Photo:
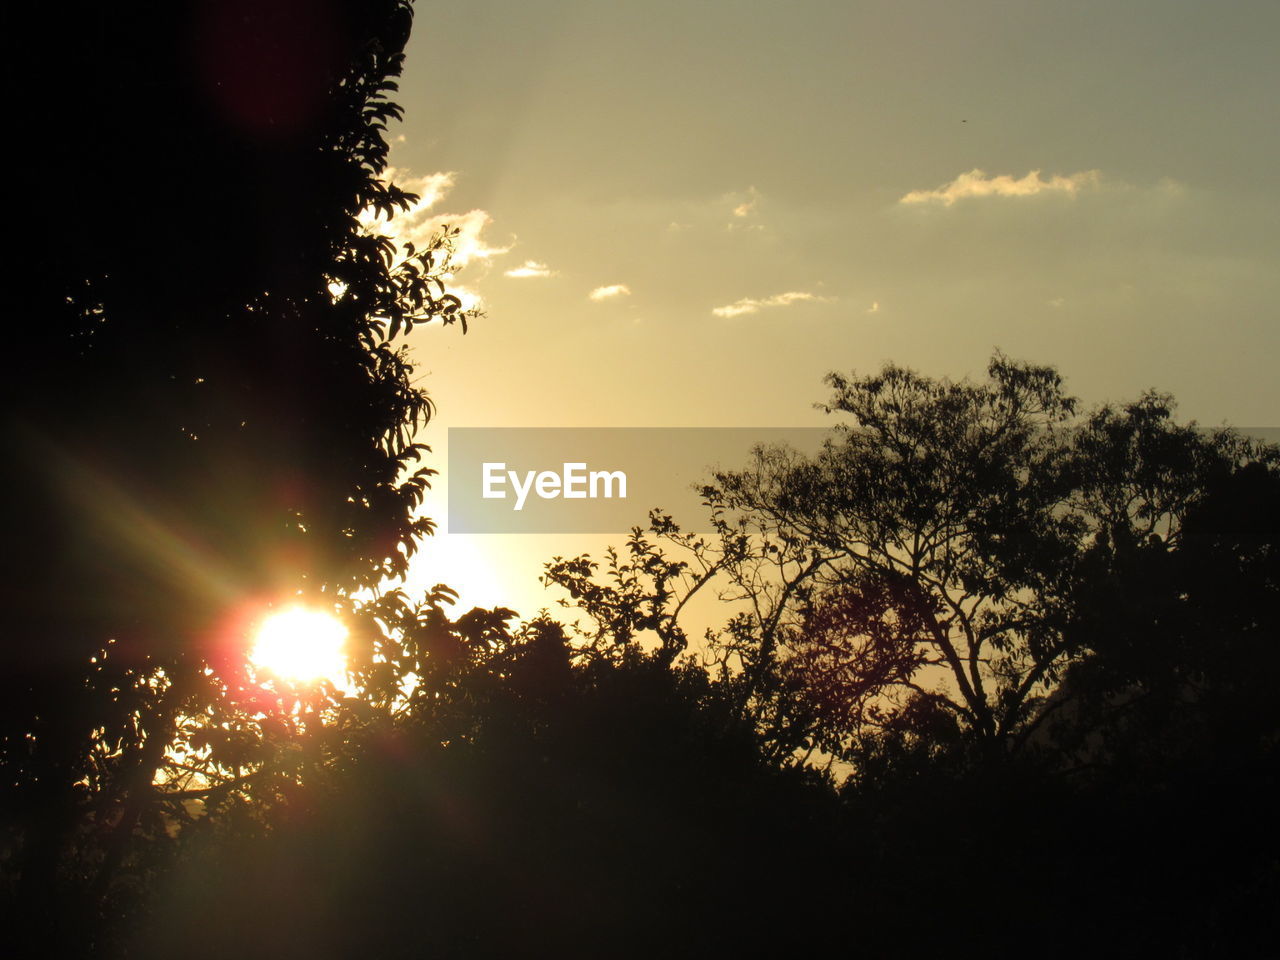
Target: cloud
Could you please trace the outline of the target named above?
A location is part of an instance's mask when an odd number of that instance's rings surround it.
[[[724,318],[732,318],[742,315],[756,313],[765,308],[784,307],[799,302],[830,302],[831,298],[823,297],[807,292],[790,291],[764,299],[743,298],[732,304],[715,308],[711,311],[713,315]]]
[[[732,210],[732,216],[739,218],[745,218],[753,214],[757,204],[761,196],[758,190],[754,186],[750,186],[746,193],[746,199],[738,203]]]
[[[520,267],[505,271],[504,276],[512,278],[545,278],[553,276],[556,272],[549,269],[546,264],[527,259]]]
[[[418,177],[409,176],[404,170],[388,168],[384,177],[408,192],[419,195],[417,200],[390,218],[370,210],[363,211],[357,218],[366,232],[388,237],[401,247],[408,241],[420,250],[428,247],[433,238],[447,227],[458,231],[453,241],[454,251],[451,263],[456,268],[461,268],[474,260],[483,260],[509,252],[511,246],[501,247],[488,245],[482,234],[493,221],[485,210],[474,209],[462,214],[432,214],[432,209],[445,197],[455,184],[455,173],[439,172]]]
[[[454,228],[459,232],[453,241],[455,250],[451,263],[458,268],[464,267],[473,260],[484,260],[510,252],[511,246],[497,247],[491,246],[483,239],[482,234],[486,227],[492,223],[492,219],[484,210],[474,209],[462,215],[439,215],[423,225],[423,233],[429,236],[446,227]]]
[[[940,203],[948,207],[960,199],[980,197],[1024,197],[1047,193],[1063,193],[1073,196],[1083,187],[1098,187],[1100,176],[1099,170],[1082,171],[1068,176],[1053,175],[1047,179],[1041,179],[1039,170],[1032,170],[1019,180],[1007,175],[987,176],[984,171],[976,168],[935,189],[910,191],[898,201],[905,204]]]
[[[746,231],[763,232],[767,229],[762,223],[754,222],[757,212],[757,206],[763,196],[754,186],[750,186],[744,194],[730,194],[723,198],[733,205],[731,209],[731,218],[724,228],[730,231]]]
[[[419,216],[426,213],[448,194],[455,184],[456,173],[451,171],[437,172],[420,176],[411,176],[406,169],[388,166],[382,177],[385,181],[393,183],[407,192],[418,195],[419,199],[407,212],[397,215],[403,217],[415,214]]]
[[[874,314],[879,312],[881,307],[879,301],[874,301],[866,311],[866,313],[870,314]]]
[[[464,310],[472,310],[480,307],[485,302],[479,293],[456,283],[451,283],[448,287],[448,292],[453,295],[457,296],[460,300]]]
[[[621,284],[597,287],[588,295],[590,300],[596,301],[600,301],[611,298],[623,296],[629,296],[631,292],[628,286]]]

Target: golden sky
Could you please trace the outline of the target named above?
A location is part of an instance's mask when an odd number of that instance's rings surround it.
[[[457,280],[488,312],[464,339],[455,329],[415,332],[412,343],[441,415],[423,438],[443,454],[448,426],[821,426],[822,376],[831,369],[873,372],[890,359],[931,375],[980,376],[994,347],[1018,359],[1055,364],[1086,403],[1127,399],[1150,387],[1175,394],[1184,418],[1252,426],[1280,425],[1279,349],[1280,90],[1280,6],[1272,2],[817,2],[479,2],[419,5],[400,98],[408,113],[392,152],[397,178],[425,195],[407,229],[422,232],[443,221],[463,228],[465,268]],[[541,560],[623,538],[488,537],[441,536],[425,545],[413,582],[454,581],[471,602],[515,604],[526,614],[553,600],[533,583]]]

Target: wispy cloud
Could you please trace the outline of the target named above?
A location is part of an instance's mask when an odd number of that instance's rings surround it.
[[[751,216],[755,211],[756,206],[761,196],[759,192],[754,186],[750,186],[746,193],[745,199],[743,199],[734,206],[732,210],[732,215],[737,218],[745,218]]]
[[[763,224],[757,221],[757,208],[762,198],[762,194],[753,186],[749,186],[745,193],[728,194],[724,199],[730,203],[731,218],[725,225],[726,230],[733,231],[765,232],[766,228]]]
[[[1074,196],[1084,187],[1098,187],[1101,174],[1096,170],[1084,171],[1065,176],[1056,174],[1042,180],[1039,170],[1032,170],[1020,179],[1009,175],[989,176],[979,168],[961,174],[952,181],[932,190],[914,190],[900,198],[900,202],[906,204],[939,203],[949,207],[960,199],[984,197],[1027,197],[1047,193],[1063,193]]]
[[[492,246],[483,237],[484,231],[493,221],[485,210],[474,209],[462,214],[433,213],[433,209],[448,193],[455,183],[455,173],[440,172],[418,177],[408,175],[406,171],[388,167],[385,177],[411,193],[417,194],[419,199],[390,218],[370,210],[363,211],[358,218],[366,232],[387,236],[401,246],[410,241],[418,250],[427,247],[434,236],[448,226],[459,231],[454,239],[453,267],[460,268],[475,260],[484,260],[509,252],[511,246]]]
[[[453,241],[455,250],[452,260],[454,266],[460,268],[465,266],[473,260],[487,260],[492,257],[508,253],[512,246],[491,246],[482,238],[483,231],[494,221],[484,210],[474,209],[462,215],[442,215],[434,218],[425,226],[423,233],[428,236],[446,227],[451,227],[457,230],[458,234]]]
[[[461,302],[462,309],[469,311],[481,307],[484,302],[483,297],[475,291],[456,283],[450,283],[448,290],[449,293],[458,297]]]
[[[418,200],[407,210],[399,213],[389,221],[368,209],[360,214],[360,222],[368,228],[380,223],[384,226],[382,233],[387,233],[385,226],[390,222],[405,226],[425,217],[429,212],[454,186],[456,174],[452,172],[438,172],[416,177],[401,168],[388,167],[382,176],[386,181],[394,183],[405,191],[418,195]]]
[[[505,271],[504,276],[512,278],[546,278],[555,275],[555,271],[549,269],[546,264],[531,260],[527,260],[519,267]]]
[[[590,300],[595,301],[601,301],[607,299],[624,296],[630,296],[631,290],[625,285],[619,284],[597,287],[588,295]]]
[[[880,312],[881,306],[879,301],[874,301],[866,311],[867,314],[874,314]]]
[[[713,315],[724,318],[732,318],[743,315],[756,313],[765,308],[785,307],[800,302],[830,302],[832,298],[823,297],[808,292],[790,291],[764,299],[744,298],[725,306],[715,308],[711,311]]]

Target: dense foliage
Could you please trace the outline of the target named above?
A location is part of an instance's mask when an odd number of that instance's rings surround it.
[[[269,746],[244,679],[242,621],[256,605],[307,595],[330,607],[350,607],[352,594],[401,573],[430,522],[414,513],[430,478],[412,433],[432,410],[395,338],[419,322],[469,319],[442,283],[450,251],[447,233],[426,251],[402,250],[362,229],[357,217],[369,208],[389,215],[412,198],[379,176],[387,163],[386,124],[401,114],[393,100],[412,14],[401,2],[107,4],[68,16],[61,8],[6,8],[7,75],[29,176],[11,195],[23,234],[8,303],[18,322],[2,387],[7,493],[0,504],[6,608],[0,656],[0,854],[5,884],[29,920],[81,897],[86,917],[98,910],[140,833],[160,838],[188,809],[190,796],[161,798],[158,777],[174,747],[224,773],[239,770]]]

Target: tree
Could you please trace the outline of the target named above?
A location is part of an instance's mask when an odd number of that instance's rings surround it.
[[[0,654],[0,767],[7,885],[18,884],[30,919],[65,889],[100,891],[136,834],[164,835],[154,780],[170,745],[201,725],[214,761],[235,765],[246,745],[266,742],[236,674],[237,651],[225,643],[239,609],[257,597],[305,596],[349,608],[354,593],[400,573],[431,522],[414,514],[431,476],[412,434],[432,410],[396,337],[432,319],[464,326],[470,316],[444,287],[451,237],[405,252],[359,228],[364,209],[392,213],[414,198],[379,177],[387,163],[386,124],[401,114],[393,95],[412,16],[404,0],[307,4],[279,2],[113,6],[69,17],[55,7],[6,9],[7,79],[24,112],[10,122],[22,129],[36,188],[16,188],[16,222],[28,227],[10,303],[24,330],[3,383],[6,495],[0,508],[8,605]]]
[[[701,650],[713,677],[704,702],[729,705],[720,723],[749,722],[764,753],[778,765],[840,772],[842,817],[812,825],[797,841],[823,848],[827,866],[797,878],[812,898],[803,916],[838,917],[842,934],[869,954],[933,955],[956,947],[957,931],[1002,956],[1033,949],[1051,957],[1123,951],[1264,956],[1273,941],[1278,841],[1269,814],[1280,778],[1274,698],[1280,452],[1224,430],[1203,431],[1175,422],[1170,398],[1154,394],[1080,414],[1054,371],[995,355],[982,383],[940,381],[891,365],[875,376],[831,376],[828,412],[849,417],[815,457],[776,447],[756,449],[746,469],[719,473],[704,489],[713,534],[694,537],[659,512],[600,568],[587,556],[548,563],[546,579],[565,588],[584,617],[581,648],[600,660],[662,659],[686,642],[691,595],[716,593],[724,626],[707,631]]]
[[[1273,449],[1269,457],[1212,479],[1185,515],[1173,550],[1162,541],[1140,540],[1113,552],[1102,569],[1093,571],[1089,593],[1077,596],[1068,629],[1090,653],[1071,665],[1044,716],[1044,731],[1074,767],[1123,782],[1154,784],[1228,778],[1239,781],[1275,776],[1280,727],[1268,706],[1280,657],[1276,600],[1280,592],[1280,479]]]
[[[1185,515],[1210,489],[1249,461],[1274,456],[1228,430],[1204,432],[1174,423],[1170,398],[1149,394],[1121,407],[1104,406],[1082,417],[1053,369],[1018,363],[996,354],[984,383],[939,381],[890,364],[876,376],[828,376],[834,394],[823,409],[849,418],[813,458],[779,447],[757,449],[747,469],[719,473],[703,491],[716,533],[709,541],[682,534],[669,518],[654,516],[653,533],[684,551],[682,589],[669,588],[674,560],[635,533],[628,570],[663,571],[649,592],[633,583],[628,609],[655,607],[642,622],[661,637],[678,636],[678,615],[689,592],[716,581],[738,611],[706,644],[734,698],[755,717],[777,756],[819,756],[851,762],[865,773],[884,750],[974,750],[989,761],[1028,749],[1068,666],[1095,653],[1091,632],[1079,628],[1090,597],[1129,551],[1177,549]],[[549,564],[548,579],[565,587],[620,642],[633,636],[617,627],[619,589],[593,584],[590,559]]]
[[[196,957],[223,957],[245,949],[327,956],[507,956],[536,947],[568,955],[647,957],[657,953],[705,954],[715,947],[746,953],[761,927],[763,889],[769,924],[792,925],[794,917],[828,902],[803,883],[777,883],[778,878],[809,877],[829,849],[804,842],[835,813],[834,797],[798,771],[781,771],[759,757],[749,723],[734,723],[703,670],[636,654],[600,658],[574,650],[562,626],[543,617],[517,626],[510,611],[474,611],[455,617],[430,602],[396,625],[393,670],[417,677],[410,691],[385,703],[364,695],[342,706],[362,718],[328,725],[333,761],[281,803],[243,805],[261,818],[204,817],[179,840],[182,852],[153,901],[153,916],[130,936],[138,956],[165,956],[180,942]],[[806,931],[790,931],[792,941],[807,944]]]

